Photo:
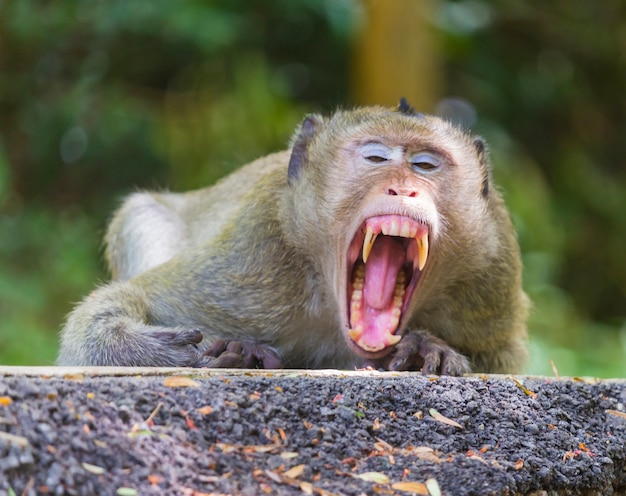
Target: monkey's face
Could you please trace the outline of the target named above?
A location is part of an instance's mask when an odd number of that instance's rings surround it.
[[[355,127],[353,134],[345,137],[333,160],[334,166],[323,171],[325,178],[319,192],[330,218],[322,221],[338,227],[333,244],[336,248],[332,272],[340,309],[342,326],[348,345],[361,356],[375,359],[388,354],[401,339],[402,335],[432,291],[429,281],[434,267],[444,267],[454,250],[450,245],[466,243],[466,239],[452,239],[458,223],[471,222],[472,210],[483,207],[480,196],[482,176],[475,149],[465,135],[438,119],[430,118],[421,120],[404,116],[395,116]],[[445,281],[447,275],[439,274],[440,282]]]

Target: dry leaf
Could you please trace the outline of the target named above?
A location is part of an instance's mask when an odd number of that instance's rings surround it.
[[[550,358],[549,362],[553,371],[554,375],[555,375],[556,379],[560,379],[559,373],[554,361],[551,359]]]
[[[63,377],[64,380],[75,381],[81,381],[84,379],[84,375],[79,373],[75,374],[65,374]]]
[[[207,415],[211,413],[212,411],[212,407],[207,405],[207,406],[202,407],[197,409],[197,412],[201,414],[202,415]]]
[[[422,495],[429,495],[428,489],[425,484],[418,482],[411,482],[407,481],[405,482],[400,482],[392,484],[392,489],[399,491],[411,492],[415,494]]]
[[[453,420],[450,419],[441,414],[436,410],[432,407],[429,411],[430,415],[436,420],[447,425],[453,426],[458,428],[463,430],[463,426]]]
[[[275,482],[279,483],[283,483],[283,480],[280,474],[270,470],[265,470],[264,472],[266,476],[273,480]]]
[[[98,475],[104,474],[106,472],[105,468],[84,462],[80,464],[82,465],[82,467],[87,471],[93,474]]]
[[[378,437],[376,437],[377,442],[373,444],[375,448],[380,451],[387,451],[391,452],[394,448],[390,444]]]
[[[150,484],[153,485],[157,485],[163,482],[163,477],[162,477],[158,475],[151,475],[153,474],[149,475],[148,474],[147,478]]]
[[[10,405],[13,401],[11,397],[7,396],[0,396],[0,406],[6,406]]]
[[[605,413],[612,415],[613,415],[626,419],[626,413],[620,411],[608,409],[609,410],[605,410]]]
[[[513,382],[528,396],[533,397],[531,398],[536,398],[537,394],[536,393],[531,391],[518,379],[514,377],[512,377]]]
[[[137,494],[137,490],[133,488],[127,487],[121,487],[117,489],[116,494],[119,496],[136,496]]]
[[[411,452],[418,455],[422,454],[433,453],[434,449],[430,447],[424,446],[420,446],[416,447],[410,446],[412,447],[406,448]]]
[[[286,434],[284,430],[284,429],[280,428],[277,428],[278,433],[283,442],[287,440],[287,438]]]
[[[519,459],[514,465],[515,470],[520,470],[523,468],[524,464],[524,463],[523,459]]]
[[[187,377],[179,376],[171,376],[164,379],[163,384],[166,387],[173,387],[171,388],[180,387],[198,387],[200,384],[192,379]]]
[[[385,474],[378,472],[364,472],[366,473],[358,474],[356,477],[362,480],[369,482],[381,484],[389,484],[389,478]]]
[[[7,433],[0,431],[0,440],[8,443],[22,447],[25,447],[29,445],[28,439],[22,436],[15,435]]]
[[[291,459],[295,458],[299,456],[299,453],[297,452],[282,452],[280,455],[281,458],[286,459]]]
[[[427,480],[426,480],[425,484],[428,489],[430,496],[440,496],[442,495],[441,490],[438,483],[436,479],[432,478]]]
[[[313,494],[313,486],[311,483],[307,482],[300,482],[299,486],[303,493],[309,495]]]
[[[303,473],[305,466],[306,465],[302,464],[293,467],[283,473],[284,476],[287,477],[291,478],[295,478],[299,477]]]

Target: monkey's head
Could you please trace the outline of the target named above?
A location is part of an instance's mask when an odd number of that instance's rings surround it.
[[[336,303],[340,324],[347,342],[359,355],[369,358],[383,357],[394,348],[409,325],[420,326],[420,314],[436,304],[437,293],[460,277],[457,260],[465,258],[464,270],[471,270],[474,258],[483,258],[496,248],[490,246],[493,227],[489,221],[490,175],[483,142],[438,117],[418,115],[404,102],[397,108],[370,107],[337,112],[327,118],[317,115],[307,115],[293,139],[289,173],[288,203],[293,241],[313,262],[326,286],[326,292]]]

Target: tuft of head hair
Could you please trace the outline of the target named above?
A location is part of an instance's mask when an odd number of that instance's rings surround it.
[[[421,118],[424,115],[418,112],[410,105],[405,97],[401,97],[398,105],[397,110],[401,113],[405,115]]]

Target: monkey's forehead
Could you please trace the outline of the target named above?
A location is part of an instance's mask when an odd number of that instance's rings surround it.
[[[381,107],[366,107],[348,111],[338,111],[329,118],[325,127],[326,134],[339,141],[379,141],[392,146],[400,145],[420,147],[425,146],[432,146],[450,148],[463,148],[471,145],[473,139],[472,135],[450,122],[433,115],[422,115],[418,116],[406,115],[394,110]]]
[[[386,132],[403,131],[409,131],[417,133],[452,134],[461,139],[468,137],[468,132],[451,122],[434,115],[425,114],[409,115],[400,112],[396,109],[377,107],[362,107],[351,110],[340,110],[331,115],[327,122],[329,127],[356,131],[370,129],[378,131],[382,130]]]

